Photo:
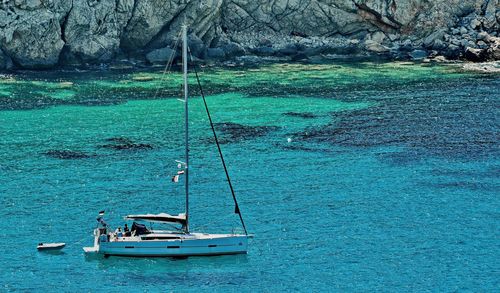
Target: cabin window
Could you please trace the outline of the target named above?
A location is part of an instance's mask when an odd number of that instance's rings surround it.
[[[148,237],[141,237],[142,240],[165,240],[180,239],[180,237],[172,236],[150,236]]]

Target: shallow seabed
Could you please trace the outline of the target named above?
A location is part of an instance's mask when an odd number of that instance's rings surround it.
[[[114,227],[123,224],[122,216],[135,213],[183,212],[183,187],[169,180],[176,171],[175,159],[183,159],[183,103],[179,101],[181,76],[177,73],[163,76],[160,69],[137,72],[103,71],[79,71],[24,72],[0,75],[0,206],[3,230],[0,240],[0,291],[65,291],[78,292],[193,291],[201,289],[213,291],[399,291],[497,291],[500,285],[499,182],[500,75],[463,73],[452,67],[402,63],[359,63],[305,64],[276,64],[250,68],[205,68],[201,75],[244,218],[253,237],[247,256],[195,257],[184,259],[154,258],[144,259],[112,257],[108,259],[85,257],[81,247],[91,245],[97,211],[106,209],[108,222]],[[198,92],[192,77],[191,124],[192,182],[191,213],[192,229],[210,232],[231,232],[238,222]],[[65,242],[69,245],[60,253],[37,253],[37,242]]]

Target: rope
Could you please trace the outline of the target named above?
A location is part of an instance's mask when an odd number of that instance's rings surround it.
[[[204,93],[199,77],[196,67],[193,61],[193,57],[192,56],[191,51],[188,46],[189,55],[190,54],[196,78],[199,88],[201,96],[203,100],[205,109],[209,120],[212,131],[217,147],[220,158],[223,166],[230,189],[235,205],[235,211],[239,216],[241,222],[246,235],[248,234],[241,212],[236,198],[232,184],[230,178],[225,162],[221,148],[218,139],[207,103],[205,97]]]
[[[177,48],[181,38],[181,34],[179,33],[175,42],[174,45],[172,52],[170,55],[168,60],[163,70],[159,80],[161,85],[164,80],[165,80],[165,76],[168,71],[169,73],[172,67],[176,52],[176,48]],[[140,128],[143,129],[147,118],[151,113],[151,108],[146,109],[146,114],[139,123],[140,124]],[[152,100],[156,100],[161,90],[160,84],[159,86],[158,84],[154,93]]]
[[[176,53],[176,48],[178,47],[181,36],[180,32],[174,44],[174,46],[167,63],[160,78],[160,81],[163,81],[164,79],[165,74],[170,71],[171,68],[173,63],[174,56]],[[156,91],[153,97],[155,100],[160,90],[160,87],[157,87]]]
[[[176,38],[174,44],[173,49],[165,66],[159,79],[159,83],[156,87],[152,100],[156,100],[158,97],[162,88],[161,86],[165,80],[166,73],[170,73],[172,68],[174,59],[177,52],[176,50],[179,45],[181,38],[181,33],[179,33]],[[138,122],[140,129],[144,129],[145,123],[147,119],[152,113],[153,107],[152,109],[150,104],[146,104],[149,105],[146,109],[145,114]],[[161,113],[154,116],[161,115],[163,115]]]

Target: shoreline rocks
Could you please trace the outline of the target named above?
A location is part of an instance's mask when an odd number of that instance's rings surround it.
[[[466,63],[461,66],[461,70],[468,72],[489,73],[495,73],[500,74],[500,61],[493,61],[495,62],[474,63]]]
[[[234,60],[243,56],[257,56],[264,59],[274,58],[298,61],[305,60],[318,60],[328,55],[382,58],[394,60],[423,60],[437,56],[443,56],[450,60],[465,60],[476,62],[500,59],[500,0],[466,0],[450,3],[446,0],[427,1],[419,0],[398,0],[390,2],[383,0],[336,0],[331,4],[310,0],[297,2],[285,0],[263,1],[225,0],[187,1],[159,0],[92,0],[80,1],[52,0],[47,2],[30,0],[0,1],[0,69],[43,69],[64,66],[75,67],[96,64],[114,64],[118,62],[132,64],[163,64],[173,53],[180,26],[185,20],[190,28],[190,47],[194,57],[208,62]]]

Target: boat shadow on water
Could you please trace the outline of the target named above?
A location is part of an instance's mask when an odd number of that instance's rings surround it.
[[[89,263],[96,263],[100,269],[107,269],[117,267],[127,268],[135,270],[139,269],[146,271],[152,270],[156,271],[160,270],[161,271],[183,270],[195,267],[202,268],[210,268],[225,267],[234,265],[237,266],[248,263],[248,258],[247,254],[213,256],[211,256],[167,257],[140,257],[118,256],[112,256],[106,257],[101,254],[93,253],[95,254],[84,254],[85,261]]]
[[[39,254],[48,255],[55,255],[59,256],[66,255],[66,253],[64,251],[60,250],[39,250],[38,252]]]

